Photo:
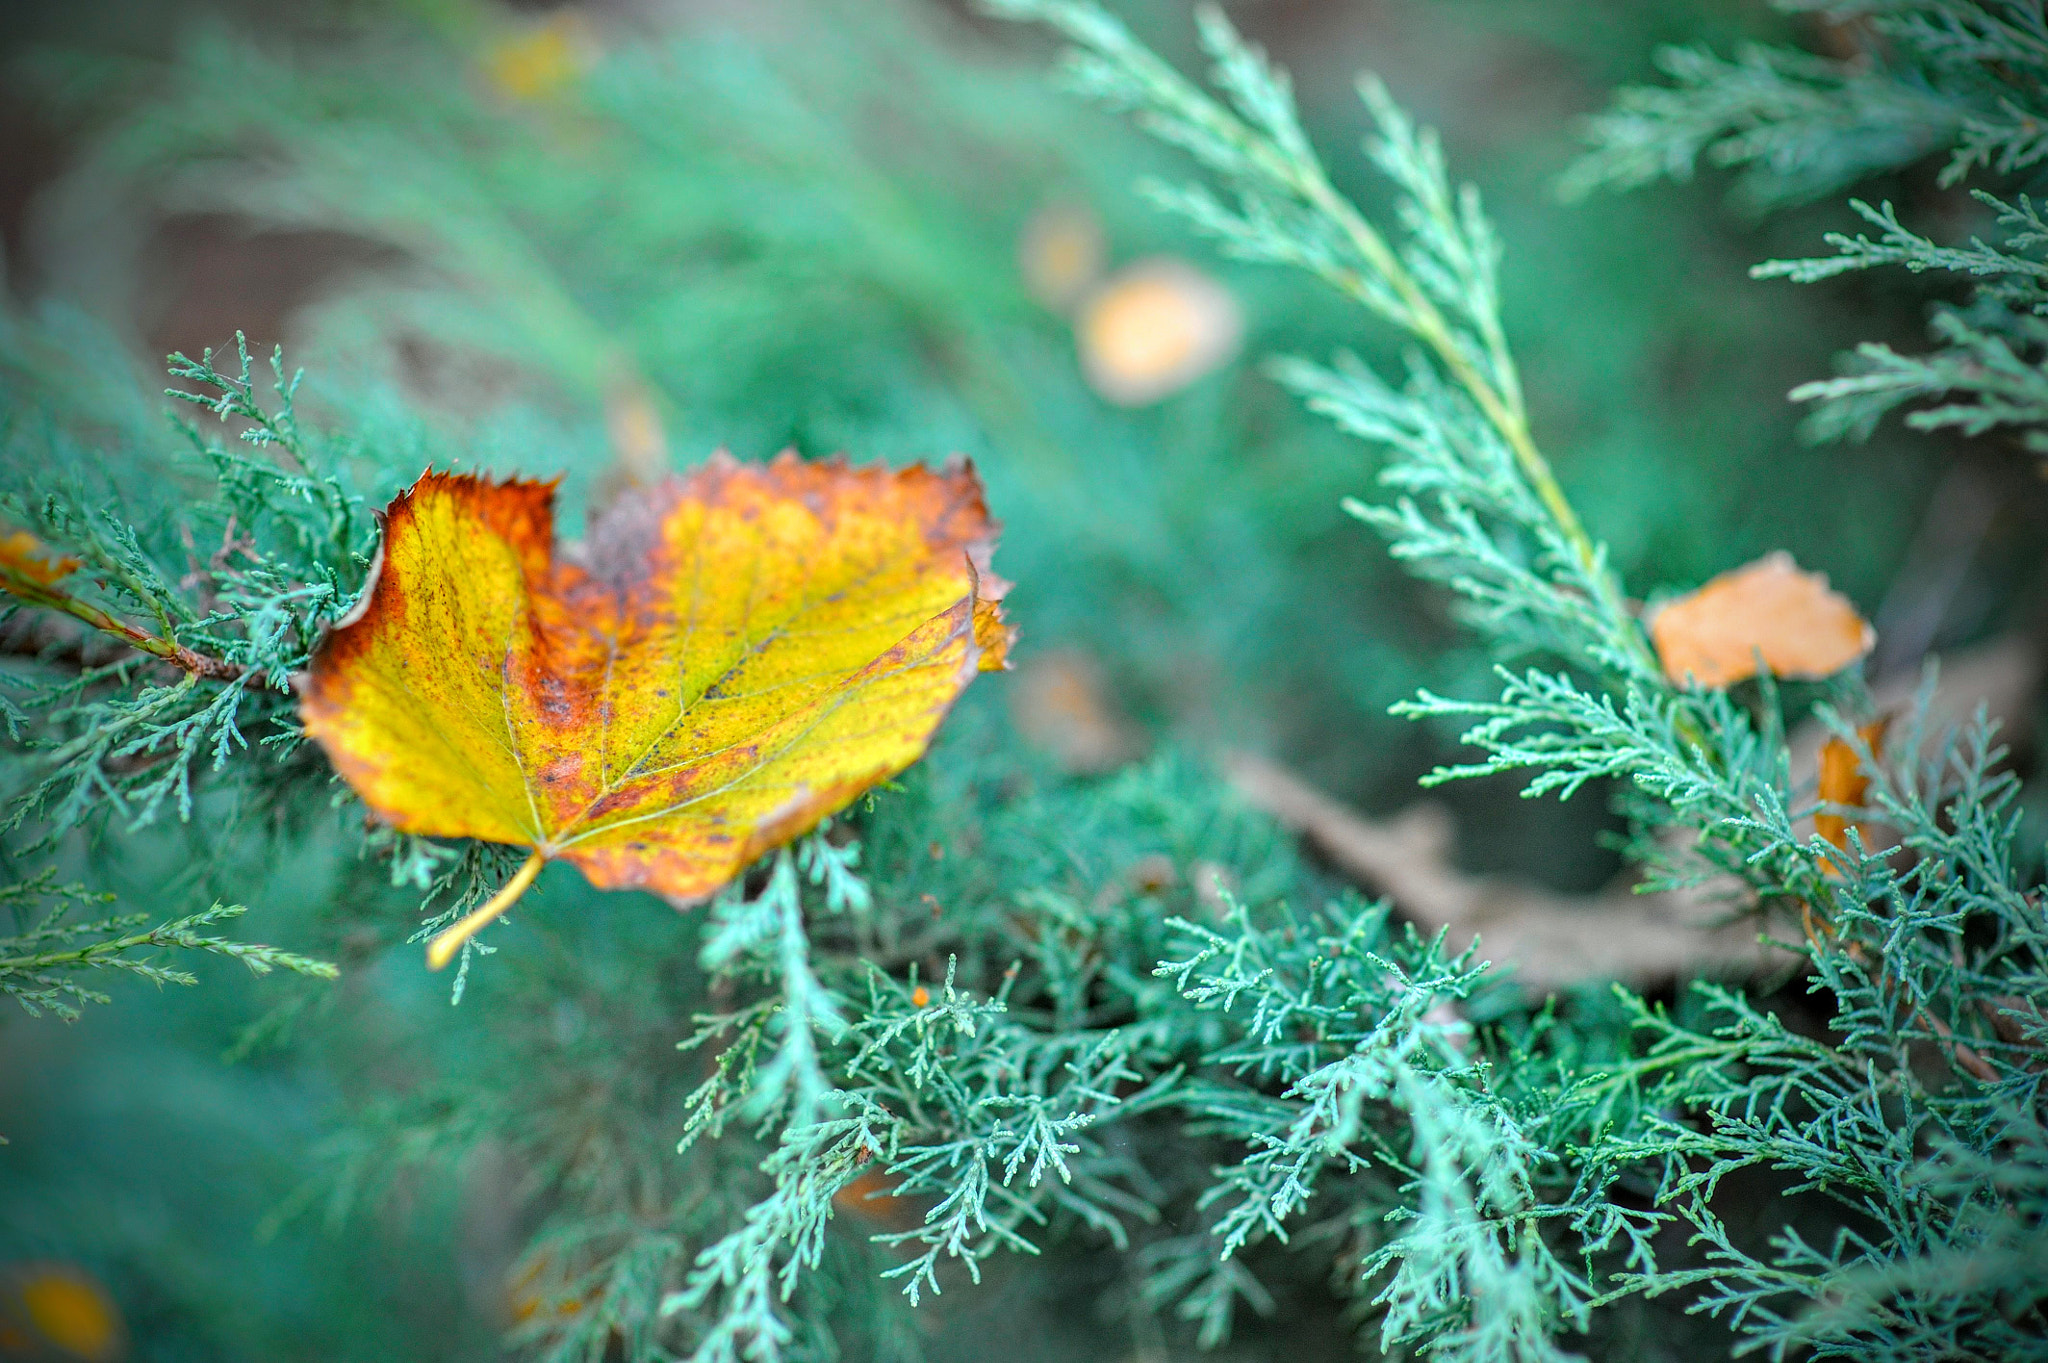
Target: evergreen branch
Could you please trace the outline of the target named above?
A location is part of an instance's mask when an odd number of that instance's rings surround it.
[[[1634,187],[1660,177],[1685,178],[1698,160],[1748,168],[1742,185],[1761,208],[1814,198],[1947,149],[1940,184],[1957,185],[1975,171],[2015,177],[2048,161],[2048,23],[2038,5],[2010,0],[1786,0],[1785,8],[1817,11],[1868,30],[1875,40],[1854,60],[1823,59],[1783,49],[1752,47],[1730,62],[1697,49],[1668,49],[1657,56],[1669,86],[1625,89],[1587,128],[1591,149],[1564,178],[1567,191]],[[1924,401],[1906,420],[1916,430],[1956,430],[1973,437],[1998,428],[2018,429],[2027,448],[2048,454],[2048,254],[2048,225],[2024,194],[2008,202],[1979,189],[1972,195],[1994,213],[2005,240],[1948,248],[1903,226],[1891,205],[1851,205],[1881,236],[1827,234],[1834,256],[1764,262],[1752,275],[1808,283],[1879,266],[1948,273],[1972,280],[1972,301],[1966,309],[1943,306],[1934,312],[1935,350],[1917,358],[1868,342],[1843,361],[1844,376],[1798,386],[1793,399],[1818,404],[1805,429],[1814,439],[1865,438],[1892,410]]]
[[[1423,693],[1405,713],[1466,718],[1481,760],[1436,772],[1435,780],[1520,770],[1530,793],[1567,796],[1595,779],[1621,782],[1639,819],[1688,827],[1697,859],[1747,880],[1761,903],[1800,902],[1826,925],[1808,940],[1817,983],[1835,998],[1834,1045],[1798,1036],[1726,990],[1708,994],[1730,1025],[1709,1036],[1641,1011],[1650,1053],[1605,1075],[1581,1073],[1545,1101],[1560,1139],[1597,1113],[1618,1113],[1580,1146],[1542,1144],[1524,1113],[1499,1109],[1451,1049],[1420,1061],[1400,1004],[1354,989],[1346,1003],[1369,1017],[1392,1016],[1386,1057],[1320,1022],[1314,998],[1271,962],[1272,930],[1196,931],[1208,944],[1160,967],[1199,1008],[1259,999],[1251,1033],[1211,1058],[1291,1080],[1281,1106],[1215,1100],[1209,1120],[1250,1151],[1224,1178],[1242,1199],[1221,1222],[1227,1250],[1272,1235],[1331,1177],[1364,1173],[1350,1134],[1404,1179],[1398,1214],[1418,1227],[1363,1257],[1387,1278],[1383,1343],[1423,1343],[1476,1358],[1555,1356],[1555,1336],[1619,1294],[1688,1291],[1696,1309],[1725,1314],[1750,1345],[1836,1356],[1877,1339],[1899,1360],[1915,1355],[1891,1320],[1931,1324],[1906,1277],[1879,1267],[1904,1259],[1977,1250],[1954,1239],[1980,1194],[1927,1201],[1903,1190],[1918,1142],[1932,1136],[1987,1157],[2008,1121],[2043,1130],[2043,1082],[2023,1044],[1997,1034],[1993,1000],[2034,998],[2048,954],[2013,869],[2008,799],[1984,725],[1939,742],[1929,763],[1921,720],[1908,723],[1888,765],[1863,746],[1880,805],[1918,857],[1904,873],[1852,834],[1848,852],[1796,830],[1779,694],[1766,682],[1757,716],[1722,692],[1675,689],[1645,655],[1617,598],[1587,579],[1590,557],[1572,544],[1496,415],[1454,365],[1418,366],[1400,391],[1351,362],[1332,372],[1289,361],[1278,372],[1330,417],[1393,453],[1382,480],[1406,492],[1391,508],[1353,507],[1389,535],[1395,555],[1460,592],[1489,634],[1591,667],[1600,690],[1562,672],[1502,670],[1498,701],[1455,701]],[[1096,54],[1084,84],[1152,117],[1234,187],[1247,165],[1219,111],[1186,112],[1189,97],[1125,54],[1092,10],[1061,7],[1051,17]],[[1712,1205],[1723,1178],[1747,1167],[1777,1167],[1884,1230],[1811,1248],[1788,1229],[1773,1263],[1739,1245]],[[1315,265],[1315,225],[1258,199],[1234,217],[1199,189],[1176,199],[1235,249]],[[1978,1293],[1943,1353],[2015,1358],[1993,1300]],[[1606,1294],[1549,1250],[1543,1227],[1570,1226],[1589,1255],[1622,1248],[1627,1266]],[[1690,1223],[1707,1249],[1703,1268],[1661,1267],[1649,1231],[1672,1214]],[[1219,80],[1251,123],[1285,93],[1275,80],[1237,97],[1259,63],[1221,53]],[[1390,133],[1380,151],[1409,195],[1441,175],[1418,141]],[[1360,1100],[1393,1096],[1413,1125],[1412,1158],[1361,1113]],[[1652,1214],[1630,1213],[1607,1190],[1661,1165]],[[1395,286],[1360,293],[1383,316],[1419,336]],[[1892,1295],[1834,1312],[1844,1280],[1887,1282]],[[1930,1088],[1911,1057],[1930,1048],[1949,1063],[1953,1084]],[[2030,1230],[2048,1206],[1990,1197]],[[1467,280],[1461,317],[1491,310],[1491,294]],[[1467,1288],[1486,1283],[1486,1312],[1466,1314]],[[1577,1172],[1563,1187],[1546,1176],[1559,1167]],[[1498,1073],[1525,1073],[1525,1050]],[[1403,215],[1429,234],[1426,208]],[[1351,1044],[1319,1060],[1325,1041]],[[2009,283],[2033,272],[1999,268]]]
[[[302,467],[307,447],[296,416],[295,402],[305,371],[295,369],[289,378],[285,376],[282,346],[275,346],[269,360],[272,390],[276,405],[274,411],[257,400],[252,357],[244,333],[236,331],[237,372],[219,370],[212,347],[204,348],[197,362],[176,351],[165,362],[170,375],[216,390],[211,394],[175,388],[164,389],[165,396],[204,409],[221,422],[238,421],[245,423],[237,438],[252,446],[281,453]]]
[[[143,929],[149,915],[135,913],[76,923],[64,921],[76,906],[111,903],[114,896],[89,894],[79,885],[58,886],[49,872],[37,879],[0,889],[0,905],[11,907],[18,921],[39,900],[55,901],[29,928],[0,939],[0,992],[16,999],[32,1017],[47,1009],[68,1022],[79,1018],[81,1005],[109,1003],[109,996],[78,982],[73,976],[97,970],[125,972],[157,984],[193,985],[198,981],[189,972],[159,963],[151,952],[162,949],[198,952],[238,960],[259,976],[275,970],[331,980],[339,973],[332,964],[264,945],[217,937],[202,930],[245,914],[245,906],[216,904],[205,910]]]
[[[1874,65],[1833,61],[1783,49],[1749,46],[1727,60],[1697,47],[1666,47],[1654,59],[1668,86],[1627,87],[1616,94],[1612,108],[1587,121],[1588,151],[1567,171],[1560,188],[1570,197],[1602,189],[1629,190],[1663,179],[1687,180],[1702,162],[1721,168],[1744,168],[1741,191],[1755,207],[1770,208],[1819,198],[1883,169],[1909,164],[1951,143],[1970,121],[1967,109],[1908,75]]]
[[[1928,403],[1907,413],[1906,425],[1920,431],[1953,430],[1973,438],[2001,428],[2015,429],[2027,449],[2048,455],[2048,324],[2026,319],[2004,319],[2004,335],[1973,325],[1968,315],[1940,307],[1930,328],[1944,347],[1922,355],[1903,355],[1882,343],[1864,342],[1842,363],[1847,372],[1838,378],[1809,381],[1791,390],[1793,400],[1817,404],[1805,428],[1814,439],[1867,438],[1885,416],[1907,404]]]
[[[221,373],[210,350],[200,362],[173,356],[173,373],[219,389],[219,397],[177,394],[245,427],[242,440],[268,452],[254,458],[223,448],[186,426],[184,459],[209,475],[214,498],[132,519],[123,501],[87,487],[79,474],[58,472],[46,486],[29,481],[0,495],[0,513],[20,528],[0,542],[0,589],[45,621],[76,621],[140,654],[106,659],[44,623],[9,632],[30,663],[9,672],[4,682],[24,698],[9,708],[41,767],[9,810],[8,828],[44,815],[49,839],[87,820],[117,814],[136,827],[150,822],[168,801],[185,820],[192,812],[196,766],[223,773],[238,756],[263,751],[286,758],[300,739],[288,684],[328,625],[347,610],[366,576],[374,528],[361,503],[333,474],[309,471],[320,455],[293,411],[298,379],[272,354],[274,412],[256,401],[247,345],[240,345],[238,373]],[[7,428],[17,478],[35,479],[40,468],[75,469],[78,458],[32,457],[27,429]],[[221,546],[207,555],[196,546],[207,540]],[[159,662],[183,674],[168,681]]]
[[[1589,150],[1564,178],[1566,192],[1633,188],[1661,178],[1687,179],[1699,162],[1746,169],[1741,188],[1753,204],[1764,209],[1811,200],[1947,149],[1941,183],[1955,184],[1979,166],[2008,174],[2038,163],[2048,151],[2043,135],[2048,58],[2040,9],[2022,0],[1780,0],[1780,8],[1823,12],[1840,24],[1866,25],[1874,41],[1852,58],[1823,58],[1781,47],[1748,46],[1728,60],[1699,48],[1662,48],[1654,58],[1668,85],[1626,88],[1586,126]]]
[[[154,635],[119,618],[101,608],[33,575],[0,561],[0,589],[28,606],[58,611],[196,677],[215,681],[236,682],[246,676],[246,669],[195,651],[172,638]]]
[[[1827,234],[1825,241],[1838,250],[1836,256],[1811,259],[1769,261],[1752,268],[1754,278],[1787,277],[1804,284],[1847,272],[1895,264],[1916,273],[1933,270],[1997,281],[1988,297],[2032,311],[2048,306],[2048,259],[2030,259],[2026,251],[2048,247],[2048,222],[2025,194],[2008,203],[1978,190],[1972,197],[1996,213],[1998,226],[2007,230],[2007,241],[1995,247],[1975,238],[1966,248],[1946,248],[1902,226],[1889,201],[1876,208],[1860,200],[1851,200],[1851,208],[1883,234],[1877,243],[1862,235]]]
[[[1851,207],[1881,231],[1881,238],[1828,234],[1837,255],[1813,259],[1769,261],[1752,270],[1754,277],[1813,282],[1847,272],[1887,266],[1960,275],[1973,280],[1974,301],[1969,308],[1937,307],[1930,328],[1941,347],[1923,356],[1905,356],[1880,343],[1864,343],[1846,363],[1843,377],[1806,383],[1793,390],[1792,399],[1818,404],[1807,428],[1816,438],[1866,437],[1886,414],[1911,402],[1936,401],[1907,415],[1907,426],[1926,431],[1953,429],[1974,437],[2000,427],[2018,428],[2028,448],[2048,454],[2048,229],[2038,206],[2023,194],[2010,203],[1978,191],[1977,200],[1994,211],[2004,239],[1992,245],[1977,237],[1965,248],[1944,247],[1902,226],[1889,202],[1877,208],[1856,200]]]
[[[777,853],[766,885],[751,900],[731,889],[714,902],[710,916],[711,930],[700,955],[705,967],[722,973],[742,964],[781,983],[782,1005],[763,1015],[760,1025],[781,1037],[769,1061],[750,1072],[747,1114],[762,1123],[785,1117],[789,1126],[807,1128],[817,1123],[834,1087],[820,1064],[820,1042],[839,1038],[847,1028],[842,1005],[812,971],[800,899],[797,857],[787,848]],[[826,864],[841,864],[841,875],[832,879],[829,894],[840,900],[865,897],[866,890],[848,891],[851,870],[824,853],[807,849],[804,859],[824,881]],[[811,848],[822,842],[822,835],[813,834]]]
[[[1655,665],[1601,551],[1583,527],[1531,434],[1517,373],[1500,324],[1494,276],[1499,248],[1471,187],[1451,188],[1435,135],[1419,130],[1373,78],[1361,82],[1360,93],[1379,129],[1369,154],[1402,193],[1398,216],[1408,238],[1400,251],[1332,186],[1297,122],[1287,79],[1239,38],[1218,9],[1202,10],[1200,32],[1228,106],[1210,97],[1135,41],[1123,25],[1089,0],[990,0],[989,9],[1002,17],[1043,21],[1078,45],[1067,69],[1080,93],[1136,113],[1148,131],[1187,150],[1229,186],[1237,201],[1233,209],[1202,188],[1156,191],[1154,198],[1218,238],[1235,255],[1301,266],[1424,344],[1504,444],[1547,521],[1540,530],[1602,613],[1607,646],[1653,672]]]

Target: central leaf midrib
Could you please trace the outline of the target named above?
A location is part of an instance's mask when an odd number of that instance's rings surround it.
[[[845,689],[839,696],[798,733],[773,753],[757,762],[745,772],[715,789],[655,810],[638,813],[609,824],[592,825],[554,845],[562,849],[595,834],[628,824],[664,817],[731,790],[750,779],[803,740],[828,718],[853,700],[861,691],[878,682],[931,664],[931,660],[957,636],[949,634],[920,657],[888,672],[869,679],[862,687]],[[714,756],[739,745],[735,743],[705,756]],[[941,611],[926,619],[926,625],[946,612]],[[917,632],[914,628],[904,639]]]
[[[558,850],[594,830],[572,834],[596,806],[643,775],[638,768],[659,745],[673,734],[697,703],[731,677],[762,649],[779,637],[794,623],[814,611],[831,595],[853,591],[880,575],[890,564],[885,556],[833,593],[809,597],[747,647],[728,669],[694,696],[680,701],[675,715],[644,746],[631,763],[622,765],[620,778],[614,780],[610,775],[604,754],[600,751],[600,781],[598,790],[575,815],[552,830],[544,830],[530,780],[526,775],[523,757],[518,752],[517,736],[511,724],[509,710],[509,685],[507,689],[506,730],[536,822],[536,847],[548,847]],[[692,555],[691,619],[681,647],[686,651],[696,628],[696,612],[701,588],[704,554],[699,550]],[[774,723],[773,718],[753,732],[723,747],[694,757],[692,761],[702,761],[728,751],[764,731]],[[600,714],[605,716],[608,728],[612,668],[608,666],[600,694]],[[897,640],[898,645],[951,606],[929,615]],[[807,589],[815,578],[817,568],[813,563],[802,585]],[[617,640],[615,635],[608,639],[609,657],[617,656]],[[686,663],[686,659],[678,657],[678,671]],[[623,618],[626,608],[622,599],[620,610]],[[755,563],[757,583],[760,564]],[[747,621],[751,623],[751,601]]]

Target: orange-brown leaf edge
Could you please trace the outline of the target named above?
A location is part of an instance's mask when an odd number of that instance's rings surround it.
[[[83,566],[78,558],[53,553],[39,538],[27,530],[0,526],[0,575],[13,574],[34,584],[45,587],[53,586]]]
[[[834,1210],[885,1226],[913,1225],[918,1219],[917,1209],[913,1200],[894,1195],[900,1181],[889,1174],[879,1165],[872,1165],[832,1194]]]

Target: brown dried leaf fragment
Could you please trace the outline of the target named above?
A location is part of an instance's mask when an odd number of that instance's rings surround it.
[[[1649,629],[1666,675],[1674,684],[1721,688],[1758,675],[1759,663],[1775,677],[1814,681],[1834,674],[1865,657],[1877,641],[1874,630],[1846,598],[1830,589],[1825,575],[1800,570],[1789,554],[1778,551],[1713,579],[1697,590],[1666,604],[1649,619]]]

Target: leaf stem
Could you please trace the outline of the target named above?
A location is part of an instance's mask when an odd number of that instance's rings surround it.
[[[531,886],[546,862],[544,855],[537,849],[503,887],[484,904],[434,937],[428,946],[427,961],[429,968],[437,971],[446,967],[460,948],[480,930],[508,910]]]

